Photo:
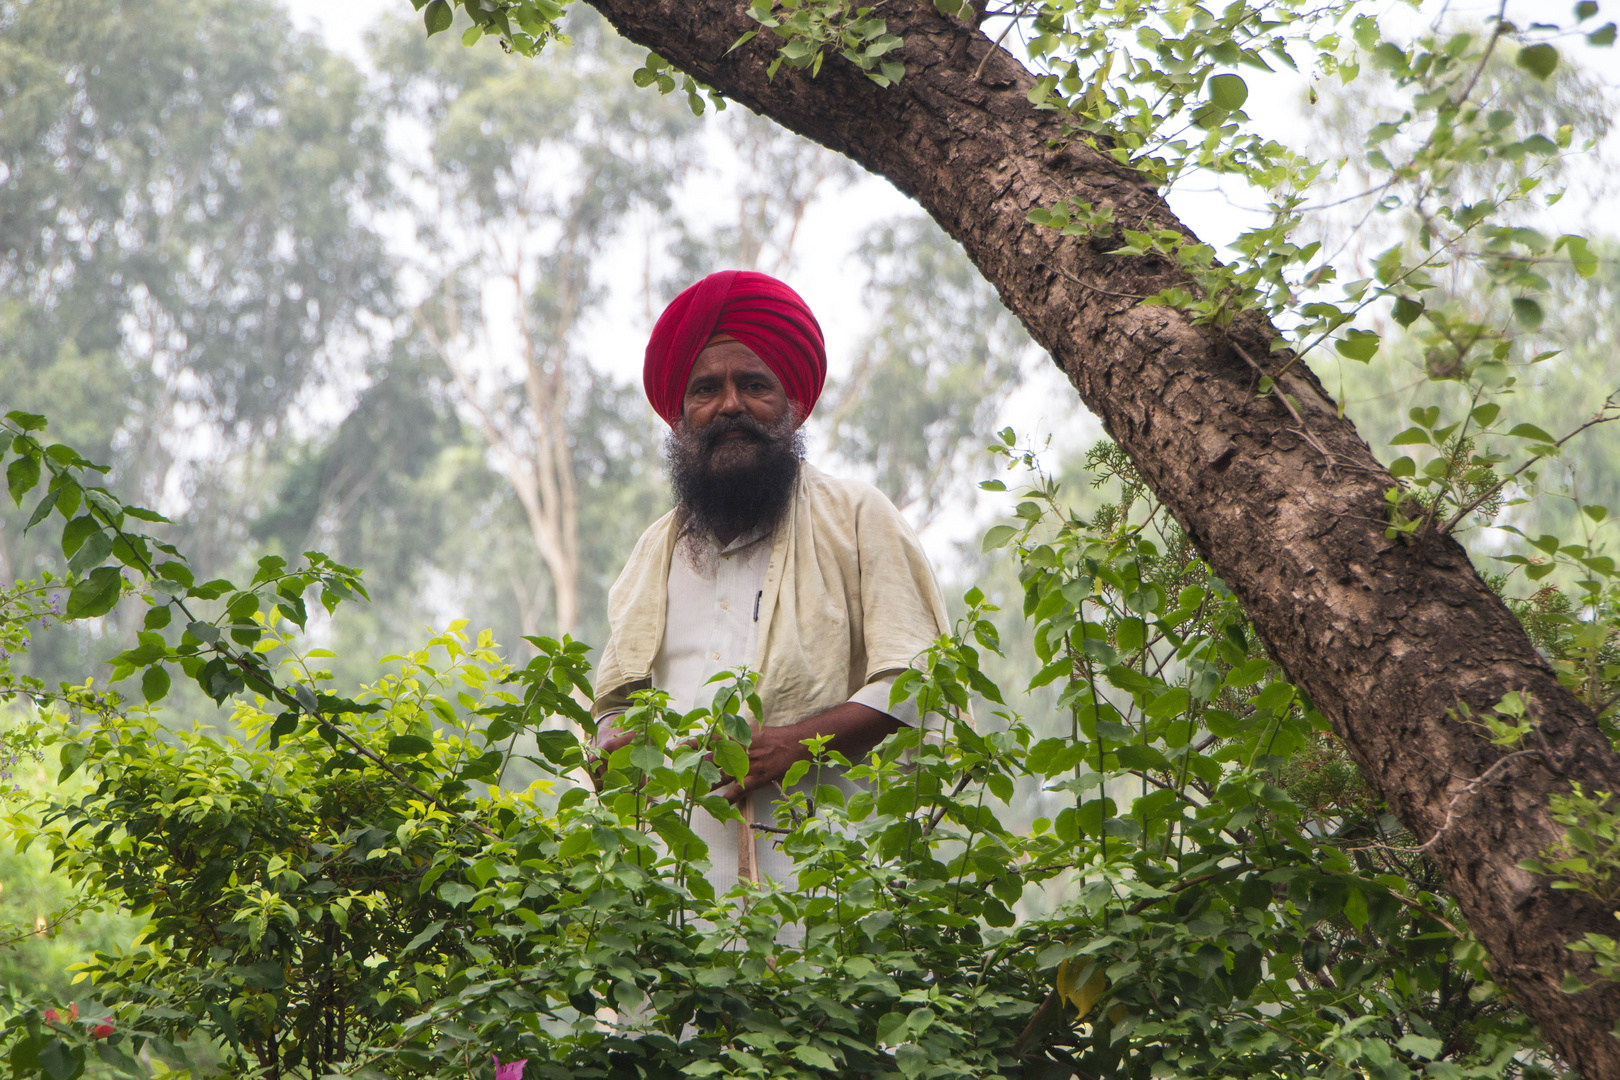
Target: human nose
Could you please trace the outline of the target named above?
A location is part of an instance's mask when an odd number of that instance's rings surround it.
[[[722,387],[719,412],[724,415],[738,415],[745,411],[743,398],[736,383],[728,380]]]

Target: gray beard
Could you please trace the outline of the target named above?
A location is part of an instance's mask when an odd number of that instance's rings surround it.
[[[693,429],[683,419],[666,439],[665,454],[673,495],[682,514],[681,538],[731,534],[739,536],[758,530],[773,531],[788,510],[805,452],[804,439],[791,409],[770,428],[746,416],[718,418],[703,429]],[[744,439],[721,443],[719,438],[733,431],[742,431]]]

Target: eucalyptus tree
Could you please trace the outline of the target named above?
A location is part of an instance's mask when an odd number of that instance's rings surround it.
[[[925,216],[898,219],[870,230],[856,254],[866,268],[874,315],[873,329],[858,347],[851,377],[835,386],[825,413],[835,453],[873,472],[875,483],[922,528],[935,518],[966,469],[978,464],[985,438],[1008,395],[1017,387],[1036,352],[1026,333],[963,254],[961,248]]]
[[[723,178],[718,189],[710,187],[715,166],[697,171],[706,190],[725,192],[719,200],[710,195],[692,200],[711,212],[717,205],[732,211],[715,222],[693,222],[685,217],[677,218],[669,247],[677,266],[662,290],[665,300],[705,274],[728,268],[757,270],[779,276],[791,276],[805,217],[816,202],[832,198],[855,179],[856,171],[848,160],[751,112],[729,109],[719,119],[720,136],[735,157],[735,175]]]
[[[388,263],[362,209],[383,194],[381,130],[366,107],[363,79],[351,64],[292,29],[282,9],[241,0],[144,0],[112,6],[80,0],[7,0],[0,11],[0,400],[9,408],[52,408],[87,452],[113,465],[123,488],[174,511],[203,564],[218,568],[237,554],[252,499],[254,456],[327,379],[332,347],[357,347],[366,314],[390,311]],[[19,534],[24,521],[9,514],[0,535],[0,572],[29,574],[42,549]],[[153,26],[184,27],[182,32],[152,33]]]
[[[692,154],[693,121],[683,106],[639,92],[621,76],[632,51],[599,20],[579,17],[565,65],[544,68],[506,63],[497,52],[462,49],[449,38],[429,41],[404,21],[392,24],[376,38],[375,57],[392,114],[407,129],[419,123],[427,147],[404,180],[422,254],[414,266],[428,284],[428,296],[415,310],[415,328],[443,362],[494,466],[511,484],[545,575],[513,575],[512,584],[525,634],[539,631],[549,590],[549,621],[561,632],[576,630],[580,619],[581,497],[575,464],[579,397],[596,377],[581,353],[581,330],[609,295],[599,257],[640,208],[663,214],[670,209],[669,194]]]
[[[1308,365],[1318,347],[1371,360],[1381,337],[1357,317],[1386,302],[1455,354],[1469,380],[1499,387],[1516,343],[1423,303],[1434,274],[1461,250],[1490,255],[1491,284],[1527,301],[1539,289],[1525,257],[1560,254],[1588,268],[1586,239],[1518,232],[1500,208],[1537,198],[1533,176],[1466,203],[1469,164],[1556,157],[1569,134],[1499,120],[1472,95],[1498,49],[1531,78],[1547,78],[1561,61],[1553,37],[1573,29],[1601,47],[1616,36],[1586,1],[1568,25],[1520,28],[1499,14],[1479,33],[1387,31],[1353,0],[1322,6],[1037,0],[996,10],[995,38],[984,32],[990,3],[941,0],[862,7],[845,0],[590,0],[625,36],[654,50],[640,76],[701,94],[705,85],[887,176],[957,239],[1039,344],[1049,351],[1217,576],[1242,600],[1260,638],[1334,728],[1372,784],[1432,857],[1497,968],[1562,1055],[1589,1078],[1620,1077],[1620,983],[1599,980],[1572,994],[1598,962],[1569,945],[1614,938],[1613,904],[1526,867],[1568,838],[1551,799],[1620,787],[1620,757],[1590,708],[1564,686],[1452,536],[1479,503],[1453,476],[1390,474],[1339,410]],[[1334,283],[1336,269],[1296,233],[1300,203],[1322,166],[1255,132],[1243,111],[1250,88],[1237,68],[1313,70],[1348,82],[1367,63],[1392,72],[1406,107],[1384,121],[1414,135],[1397,159],[1368,157],[1381,172],[1426,174],[1439,207],[1423,253],[1385,252],[1371,276]],[[1268,199],[1268,220],[1237,239],[1227,267],[1170,212],[1163,189],[1202,169],[1236,175]],[[1460,417],[1415,412],[1412,437],[1442,442],[1477,427],[1507,449],[1481,463],[1501,479],[1556,451],[1562,439],[1533,425],[1495,426],[1504,411],[1492,400]],[[533,55],[556,33],[556,0],[512,0],[464,7],[508,47]],[[1511,701],[1529,702],[1516,729],[1534,745],[1501,744],[1476,719]],[[437,0],[422,9],[429,32],[447,29],[453,5]],[[1002,47],[1015,25],[1028,47],[1022,60]]]

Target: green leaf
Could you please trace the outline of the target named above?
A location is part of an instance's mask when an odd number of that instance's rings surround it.
[[[837,1064],[832,1057],[820,1049],[806,1045],[800,1045],[793,1048],[793,1055],[811,1067],[832,1072],[837,1071]]]
[[[59,759],[61,767],[58,782],[62,782],[68,779],[81,765],[88,755],[88,748],[82,743],[70,741],[63,744],[59,755]]]
[[[1074,666],[1073,661],[1066,656],[1061,656],[1044,666],[1031,681],[1027,689],[1032,690],[1048,685],[1060,677],[1065,677],[1071,674]]]
[[[144,697],[147,703],[154,703],[164,698],[169,691],[171,684],[171,678],[169,673],[162,665],[155,665],[148,668],[143,675],[141,683]]]
[[[121,596],[122,576],[118,567],[99,567],[75,586],[70,593],[62,618],[67,621],[101,616],[111,611]]]
[[[469,47],[475,44],[483,35],[485,28],[475,25],[468,28],[462,35],[461,42],[463,46]]]
[[[1424,304],[1419,300],[1403,296],[1395,299],[1392,314],[1393,319],[1402,327],[1408,327],[1424,312]]]
[[[1189,694],[1185,687],[1172,687],[1152,701],[1144,710],[1147,716],[1154,719],[1161,719],[1179,715],[1186,711],[1189,703]]]
[[[1136,744],[1129,744],[1119,748],[1114,752],[1121,767],[1133,770],[1168,770],[1170,766],[1163,753],[1155,747]],[[1172,792],[1162,791],[1153,794],[1174,796]]]
[[[96,529],[88,534],[83,543],[69,561],[69,570],[75,573],[83,573],[101,564],[111,554],[113,547],[113,538],[102,530]]]
[[[8,490],[16,503],[20,508],[23,496],[37,484],[40,474],[40,463],[37,457],[24,455],[15,459],[7,469]]]
[[[1003,547],[1019,532],[1016,527],[1008,525],[997,525],[988,530],[983,540],[981,550],[987,552]]]
[[[639,742],[630,747],[630,764],[647,774],[664,765],[664,752],[649,742]]]
[[[418,756],[431,752],[433,748],[432,740],[419,735],[404,734],[392,736],[387,747],[387,753],[391,755]]]
[[[443,884],[438,891],[440,899],[453,906],[460,906],[469,902],[477,896],[477,891],[467,884],[456,882]]]
[[[1548,44],[1537,44],[1521,48],[1515,61],[1519,67],[1529,72],[1541,81],[1547,79],[1557,67],[1559,60],[1559,55],[1556,49]]]
[[[1516,322],[1527,329],[1534,330],[1541,326],[1544,318],[1542,308],[1535,300],[1527,298],[1514,298],[1511,302],[1512,313]]]
[[[1344,909],[1345,915],[1356,929],[1360,930],[1366,923],[1368,919],[1368,904],[1365,896],[1359,889],[1351,888],[1346,898]]]
[[[1208,82],[1209,100],[1216,106],[1229,112],[1239,110],[1246,102],[1249,92],[1245,81],[1238,75],[1228,73],[1214,76]]]
[[[1443,1040],[1425,1037],[1414,1033],[1407,1033],[1396,1044],[1397,1048],[1408,1052],[1419,1058],[1426,1060],[1432,1060],[1438,1058],[1444,1046]],[[1596,4],[1589,5],[1595,10]]]
[[[6,413],[5,418],[13,423],[23,431],[38,431],[43,430],[47,427],[48,423],[45,417],[38,414],[34,414],[19,410],[14,410]]]
[[[1510,437],[1522,438],[1550,444],[1556,443],[1556,439],[1542,428],[1530,423],[1519,423],[1506,433]]]
[[[1346,338],[1336,343],[1336,351],[1348,359],[1364,363],[1370,361],[1377,352],[1380,344],[1380,337],[1377,333],[1361,330],[1350,330]]]
[[[1572,266],[1583,280],[1592,277],[1599,265],[1598,256],[1590,251],[1587,239],[1579,235],[1567,234],[1559,237],[1554,246],[1554,250],[1566,249]],[[1611,30],[1614,24],[1610,24]]]
[[[901,1073],[909,1080],[920,1075],[931,1064],[928,1052],[914,1042],[908,1042],[895,1048],[894,1052],[895,1062]]]
[[[56,505],[65,488],[58,488],[48,492],[39,502],[24,527],[23,532],[27,532],[46,517]]]
[[[1593,0],[1579,0],[1574,7],[1575,18],[1579,21],[1583,21],[1597,15],[1600,6]]]
[[[1115,808],[1114,799],[1102,797],[1087,801],[1077,809],[1075,816],[1076,824],[1085,835],[1094,839],[1102,835],[1104,822],[1113,815]]]
[[[403,953],[408,954],[437,937],[445,925],[445,920],[435,920],[414,937],[404,948]],[[447,889],[453,886],[447,885]]]
[[[729,740],[722,740],[717,742],[714,748],[715,763],[728,775],[739,781],[745,779],[749,770],[749,754],[739,743]]]
[[[428,37],[449,29],[453,22],[454,17],[452,7],[444,0],[432,0],[424,10],[423,15]]]
[[[73,1080],[83,1072],[83,1062],[82,1051],[70,1047],[59,1038],[53,1038],[39,1053],[39,1062],[48,1080]]]
[[[1616,24],[1611,22],[1587,35],[1586,39],[1589,44],[1600,47],[1609,47],[1615,43],[1617,29]]]
[[[1389,444],[1393,446],[1416,445],[1431,445],[1431,438],[1429,432],[1419,427],[1409,427],[1392,438]]]

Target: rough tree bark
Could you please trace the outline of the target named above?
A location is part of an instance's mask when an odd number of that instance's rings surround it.
[[[1620,763],[1584,706],[1558,684],[1515,620],[1448,536],[1412,543],[1384,538],[1385,492],[1394,482],[1303,364],[1281,380],[1299,402],[1303,428],[1275,398],[1257,398],[1254,362],[1269,364],[1272,327],[1254,318],[1223,332],[1195,326],[1178,311],[1136,303],[1181,278],[1171,264],[1104,255],[1115,244],[1067,238],[1026,223],[1027,211],[1069,198],[1112,207],[1117,221],[1184,229],[1145,179],[1078,144],[1059,144],[1057,120],[1027,103],[1032,76],[999,50],[973,77],[993,44],[975,28],[938,15],[927,0],[896,0],[883,10],[890,30],[904,37],[905,79],[885,90],[834,56],[815,80],[783,69],[772,82],[765,72],[774,50],[770,33],[728,52],[749,28],[742,0],[588,0],[622,32],[723,93],[885,176],[916,200],[959,242],[1128,453],[1217,574],[1235,590],[1273,655],[1332,722],[1370,781],[1428,848],[1494,963],[1554,1047],[1590,1080],[1620,1080],[1620,986],[1570,996],[1558,989],[1565,972],[1583,963],[1564,946],[1587,931],[1614,933],[1612,913],[1516,867],[1562,837],[1548,813],[1547,796],[1577,781],[1591,790],[1620,791]],[[1513,760],[1453,715],[1459,702],[1484,710],[1515,689],[1528,695],[1538,732]]]

